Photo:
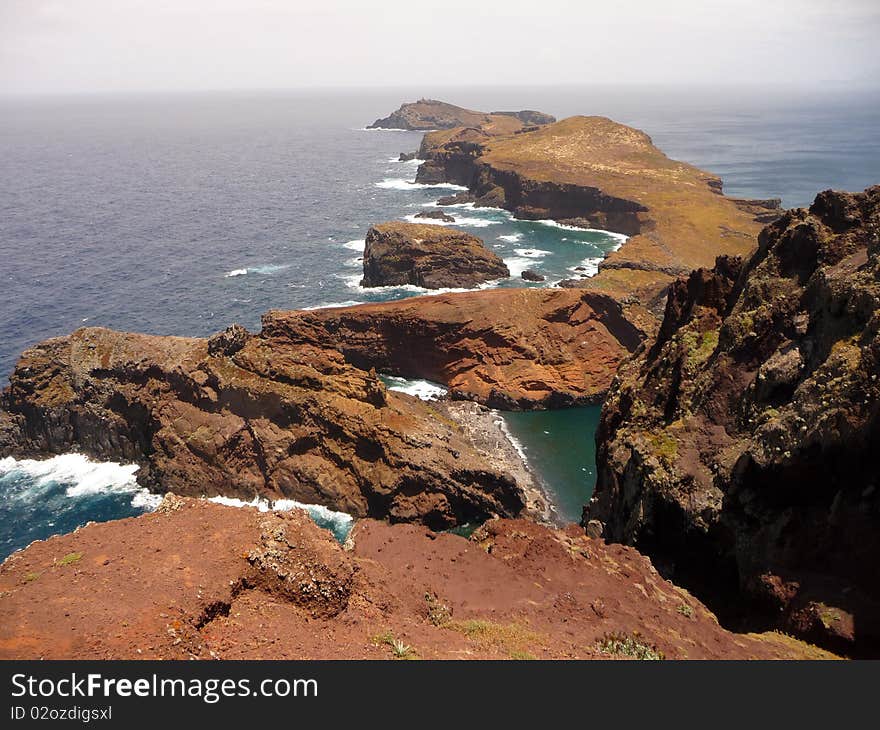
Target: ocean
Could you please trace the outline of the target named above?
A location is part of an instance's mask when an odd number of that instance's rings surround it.
[[[258,330],[261,314],[271,308],[292,309],[402,298],[423,293],[411,286],[364,290],[358,286],[364,235],[372,223],[413,216],[450,192],[449,186],[411,186],[417,163],[399,163],[398,154],[418,149],[420,133],[364,130],[364,126],[405,102],[426,95],[485,110],[533,108],[557,115],[601,114],[645,130],[665,153],[721,175],[730,195],[781,198],[787,207],[805,205],[823,188],[861,189],[880,180],[880,93],[801,94],[768,90],[620,89],[606,88],[466,89],[170,94],[0,99],[0,374],[4,385],[19,353],[31,344],[87,325],[163,334],[207,336],[235,322]],[[155,501],[138,489],[130,465],[98,465],[78,457],[62,457],[47,465],[0,460],[0,556],[53,533],[67,531],[87,521],[130,516],[151,508]],[[507,261],[513,276],[498,286],[550,286],[582,267],[589,273],[621,239],[601,232],[571,231],[548,222],[515,221],[504,210],[452,208],[458,226],[479,236]],[[595,483],[593,440],[599,408],[510,415],[507,425],[549,491],[561,520],[576,520]],[[543,284],[527,284],[517,275],[527,267],[547,276]],[[332,527],[347,524],[337,513],[324,520]]]

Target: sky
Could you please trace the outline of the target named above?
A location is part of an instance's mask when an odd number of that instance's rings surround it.
[[[0,93],[15,94],[400,86],[520,86],[612,84],[723,85],[784,84],[799,87],[874,86],[880,82],[880,0],[525,0],[371,0],[0,0]]]

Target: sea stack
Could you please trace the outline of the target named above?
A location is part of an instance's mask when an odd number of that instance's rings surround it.
[[[489,281],[509,277],[510,273],[503,260],[485,247],[482,239],[451,227],[431,224],[419,224],[395,221],[372,226],[367,234],[363,265],[364,277],[360,285],[367,287],[413,285],[429,289],[452,288],[472,288]]]

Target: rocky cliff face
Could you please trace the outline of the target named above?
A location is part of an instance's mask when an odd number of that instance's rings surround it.
[[[876,457],[880,443],[880,186],[858,194],[822,192],[808,210],[792,210],[762,232],[758,249],[748,261],[721,257],[713,270],[699,270],[672,286],[658,340],[622,367],[606,402],[597,439],[599,475],[596,496],[586,515],[604,521],[607,538],[631,544],[665,562],[677,577],[717,597],[726,589],[728,601],[754,600],[768,619],[793,632],[853,651],[876,650],[880,636],[880,590],[876,567],[880,558],[880,498]]]
[[[473,288],[485,282],[510,277],[510,272],[500,257],[485,247],[482,240],[477,237],[449,227],[429,224],[417,224],[394,221],[372,226],[366,235],[363,265],[364,277],[360,284],[365,287],[374,287],[409,284],[430,289],[451,288]]]
[[[153,515],[87,526],[74,533],[35,543],[0,564],[0,659],[392,659],[659,658],[820,658],[829,655],[777,634],[738,636],[723,630],[700,601],[660,578],[647,560],[631,549],[587,538],[576,530],[554,530],[523,520],[492,520],[470,540],[417,527],[366,520],[358,522],[345,550],[301,511],[259,513],[253,508],[237,509],[169,495]]]
[[[263,335],[274,341],[318,347],[336,347],[352,364],[410,378],[424,378],[448,385],[454,397],[471,399],[493,407],[521,409],[560,407],[599,402],[609,385],[620,361],[638,346],[645,333],[623,316],[621,305],[612,298],[595,292],[553,289],[500,289],[414,298],[392,302],[298,312],[271,312],[263,317]]]
[[[350,366],[339,352],[319,343],[294,343],[269,331],[255,337],[238,326],[207,340],[141,335],[91,328],[42,343],[24,353],[2,398],[0,413],[0,456],[48,455],[77,449],[100,458],[140,463],[139,482],[156,491],[174,490],[180,493],[292,499],[325,505],[351,514],[421,522],[439,528],[522,511],[523,492],[511,476],[489,466],[451,421],[415,398],[388,392],[375,374]]]

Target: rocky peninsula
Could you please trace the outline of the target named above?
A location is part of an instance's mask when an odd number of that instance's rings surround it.
[[[748,255],[755,247],[760,228],[780,215],[779,200],[742,200],[723,196],[721,179],[690,165],[670,159],[654,146],[648,134],[603,117],[578,116],[533,129],[503,133],[493,127],[471,126],[425,134],[418,157],[427,161],[419,168],[416,181],[426,183],[449,182],[469,187],[469,196],[456,198],[507,209],[522,219],[553,219],[564,224],[609,230],[631,237],[604,261],[597,276],[567,284],[605,292],[625,302],[630,318],[649,324],[645,309],[661,313],[665,288],[679,275],[701,266],[711,266],[717,254]]]
[[[406,103],[387,117],[379,119],[368,125],[367,129],[397,129],[415,131],[427,131],[441,129],[449,129],[464,126],[477,126],[500,131],[511,132],[525,127],[553,123],[555,118],[541,112],[530,110],[486,113],[467,109],[444,102],[430,99],[421,99],[416,102]]]
[[[364,276],[360,286],[373,287],[400,285],[412,285],[429,289],[456,288],[473,288],[486,282],[509,277],[510,273],[503,261],[493,252],[487,249],[480,238],[450,227],[425,223],[411,223],[392,221],[372,226],[366,235],[363,265]]]

